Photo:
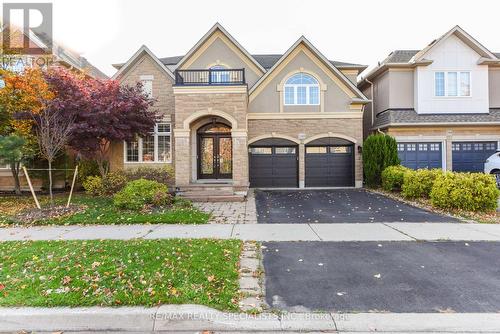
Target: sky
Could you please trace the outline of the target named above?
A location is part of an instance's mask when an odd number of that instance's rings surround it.
[[[491,51],[500,53],[500,29],[497,24],[500,11],[500,1],[424,0],[417,1],[369,0],[364,1],[304,0],[252,0],[248,1],[228,0],[175,0],[53,0],[53,19],[54,39],[80,53],[101,70],[111,76],[117,71],[110,64],[126,62],[142,44],[146,44],[157,57],[183,55],[217,22],[221,23],[232,36],[251,53],[283,53],[302,35],[306,36],[328,59],[364,64],[372,66],[384,59],[393,49],[421,49],[454,26],[459,25]],[[51,2],[31,0],[27,2]],[[10,0],[7,2],[26,2]]]

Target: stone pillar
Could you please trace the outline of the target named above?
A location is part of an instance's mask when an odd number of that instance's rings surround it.
[[[452,130],[448,130],[446,134],[445,147],[441,149],[445,150],[446,164],[446,170],[451,171],[453,166],[452,165],[452,146],[453,136],[453,132]]]
[[[244,188],[248,187],[249,183],[248,163],[247,138],[247,130],[232,129],[232,134],[233,156],[233,183],[235,187],[240,187]]]
[[[175,183],[176,187],[188,185],[190,182],[191,167],[190,164],[191,157],[190,156],[190,143],[189,130],[177,129],[174,130],[175,146],[174,154],[175,164]]]
[[[299,188],[304,188],[305,186],[305,147],[304,143],[301,142],[299,145],[298,157],[299,161],[298,160],[299,176]]]

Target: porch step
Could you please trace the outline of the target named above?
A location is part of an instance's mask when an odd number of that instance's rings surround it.
[[[179,187],[177,194],[192,201],[203,202],[237,202],[244,201],[247,193],[235,192],[235,191],[232,185],[224,184],[219,184],[215,183],[213,184],[192,184],[184,186]]]

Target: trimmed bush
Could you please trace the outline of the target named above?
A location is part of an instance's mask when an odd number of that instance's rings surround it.
[[[100,196],[103,190],[103,185],[102,178],[99,176],[89,176],[83,181],[82,185],[86,192],[91,195],[94,196]]]
[[[390,166],[384,169],[381,176],[382,180],[382,188],[387,191],[400,191],[403,183],[404,174],[409,171],[411,171],[410,169],[401,165],[395,166]]]
[[[441,169],[420,169],[416,170],[408,170],[404,175],[403,180],[402,191],[402,195],[406,198],[419,198],[423,197],[428,198],[429,196],[436,178],[443,173]]]
[[[114,205],[122,209],[139,210],[148,205],[152,205],[159,206],[166,205],[171,203],[171,197],[168,193],[168,187],[155,181],[140,179],[129,182],[124,188],[114,195]]]
[[[381,134],[374,134],[376,135],[371,135],[364,141],[363,148],[363,163],[365,179],[366,184],[371,187],[376,187],[381,185],[381,175],[383,170],[389,166],[399,165],[400,161],[397,152],[397,144],[395,139],[389,135]]]
[[[121,171],[115,171],[107,173],[103,180],[103,191],[102,195],[111,195],[116,193],[122,189],[124,188],[127,183],[128,179],[126,173],[120,170]]]
[[[491,211],[497,209],[497,202],[499,194],[494,176],[481,173],[459,173],[447,172],[438,176],[435,181],[430,196],[432,205],[439,208],[448,209],[458,209],[468,211]]]
[[[139,168],[126,171],[126,174],[128,181],[138,180],[139,179],[143,179],[155,181],[160,183],[169,185],[173,183],[173,169],[170,167],[157,167],[159,168],[151,167],[139,167]]]
[[[174,173],[170,167],[155,168],[149,167],[138,167],[140,168],[125,171],[121,170],[110,172],[103,178],[96,176],[87,177],[88,181],[83,182],[83,186],[87,193],[96,196],[101,196],[112,195],[123,189],[128,182],[143,179],[153,181],[163,184],[173,184],[172,174]]]

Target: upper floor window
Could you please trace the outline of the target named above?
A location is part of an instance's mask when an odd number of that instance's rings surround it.
[[[152,98],[153,96],[153,79],[154,79],[152,75],[142,75],[140,78],[140,80],[142,84],[142,89],[145,94],[149,97]]]
[[[229,83],[230,81],[230,72],[228,71],[227,70],[225,66],[221,65],[215,65],[210,68],[211,70],[210,74],[212,78],[210,78],[212,83]]]
[[[470,72],[463,72],[455,71],[443,72],[435,72],[435,97],[455,97],[459,96],[462,97],[466,97],[471,95],[470,83]]]
[[[284,88],[284,105],[319,105],[319,84],[317,80],[312,76],[308,74],[302,73],[297,73],[289,78],[285,83]]]
[[[170,123],[157,123],[150,135],[130,141],[125,143],[125,162],[171,162],[171,127]]]

